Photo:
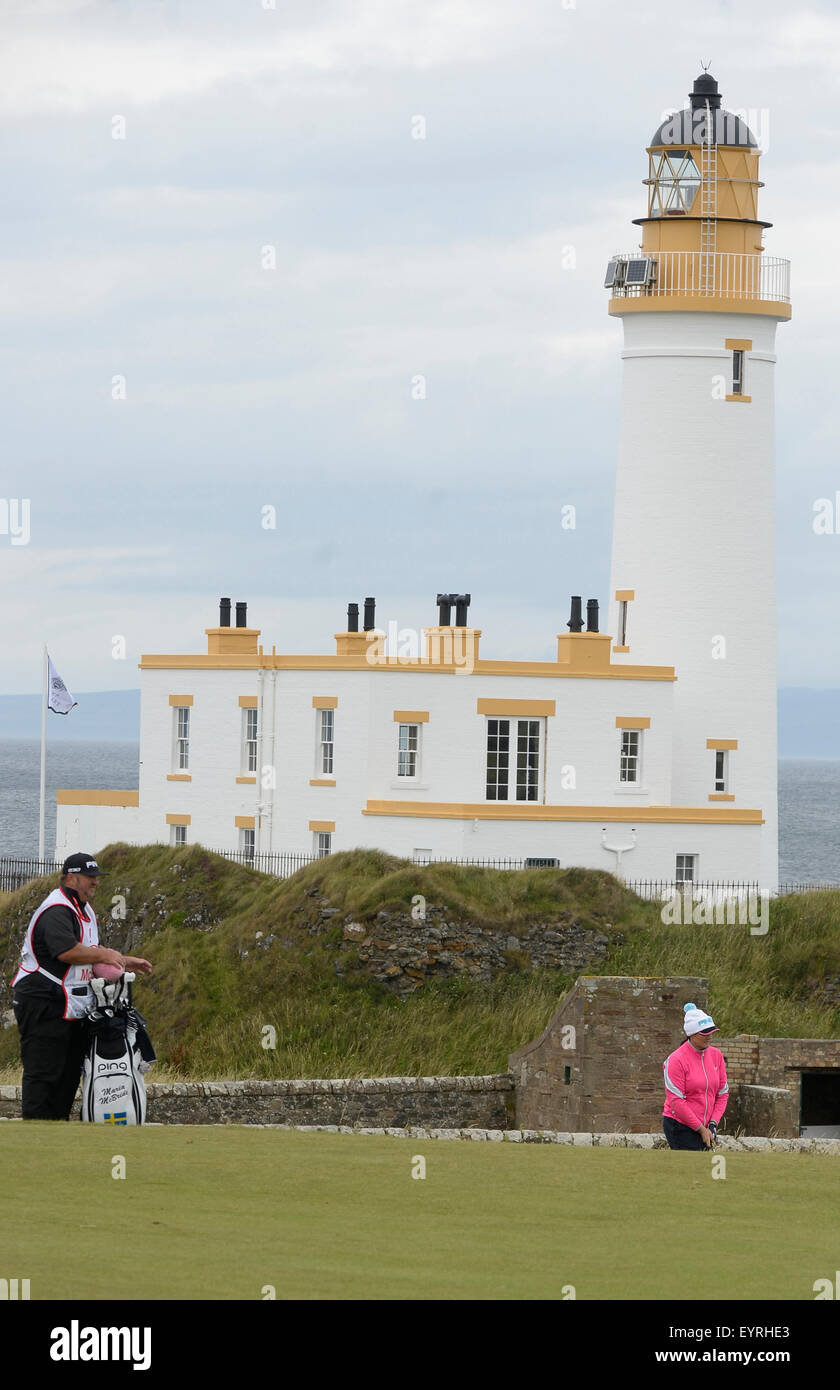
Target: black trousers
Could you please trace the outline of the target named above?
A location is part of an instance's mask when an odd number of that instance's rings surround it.
[[[670,1149],[709,1151],[698,1131],[694,1130],[670,1117],[663,1115],[663,1129]]]
[[[81,1075],[88,1039],[88,1027],[84,1021],[67,1022],[61,1016],[64,1001],[56,1003],[49,999],[15,995],[14,1010],[20,1034],[20,1048],[23,1067],[22,1096],[22,1119],[68,1120]]]

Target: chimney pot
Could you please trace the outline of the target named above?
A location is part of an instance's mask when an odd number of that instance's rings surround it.
[[[599,604],[597,599],[591,599],[587,601],[587,632],[599,633]]]
[[[236,628],[247,628],[247,606],[246,602],[236,602]]]
[[[451,607],[454,600],[454,596],[450,594],[443,594],[439,593],[436,597],[436,602],[439,607],[439,626],[449,626],[451,622]]]
[[[456,616],[455,625],[460,628],[467,627],[467,613],[471,600],[471,594],[454,595],[456,607]]]
[[[349,603],[347,619],[348,625],[347,632],[358,632],[359,628],[359,607],[357,603]]]
[[[364,601],[364,631],[370,631],[374,629],[375,625],[375,597],[366,597]]]
[[[571,613],[567,626],[572,633],[579,633],[583,630],[582,609],[582,596],[571,596]]]
[[[230,627],[231,611],[231,602],[230,598],[220,598],[219,613],[219,627]]]

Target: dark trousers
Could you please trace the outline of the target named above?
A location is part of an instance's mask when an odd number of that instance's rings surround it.
[[[709,1151],[698,1131],[694,1130],[670,1117],[663,1116],[663,1129],[670,1149]]]
[[[87,1024],[82,1021],[67,1022],[61,1016],[63,1003],[55,1003],[51,1000],[20,995],[14,998],[14,1010],[20,1034],[20,1047],[23,1066],[22,1097],[22,1119],[68,1120],[81,1075],[88,1038]]]

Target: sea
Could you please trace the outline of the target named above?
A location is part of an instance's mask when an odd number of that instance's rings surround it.
[[[787,884],[840,883],[840,760],[784,759],[779,761],[780,883]],[[139,747],[136,742],[77,742],[48,744],[46,768],[46,850],[48,858],[55,843],[56,793],[57,788],[99,788],[134,789],[138,787]],[[36,856],[38,844],[40,749],[39,740],[0,739],[0,858]]]

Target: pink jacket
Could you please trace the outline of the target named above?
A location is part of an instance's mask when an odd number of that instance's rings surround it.
[[[718,1122],[725,1110],[728,1099],[728,1086],[724,1059],[720,1050],[710,1045],[701,1054],[688,1039],[679,1048],[672,1052],[663,1064],[666,1096],[663,1114],[695,1130],[711,1121]]]

